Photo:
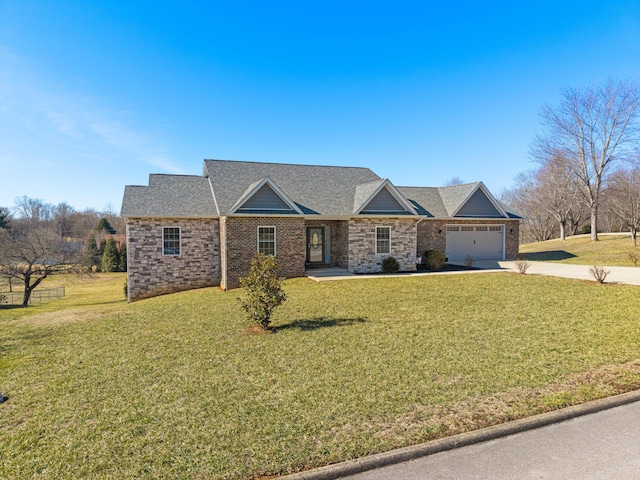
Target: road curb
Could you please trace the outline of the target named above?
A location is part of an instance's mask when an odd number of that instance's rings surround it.
[[[622,394],[522,419],[420,444],[326,466],[315,469],[279,477],[282,480],[332,480],[379,468],[462,447],[492,440],[557,423],[581,416],[632,403],[640,400],[640,389]]]

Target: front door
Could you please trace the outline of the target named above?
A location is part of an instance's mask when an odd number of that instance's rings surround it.
[[[324,251],[325,249],[324,235],[325,229],[324,227],[307,227],[307,263],[312,264],[323,264],[325,255]]]

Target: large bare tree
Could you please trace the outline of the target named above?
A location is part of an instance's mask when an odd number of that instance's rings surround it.
[[[637,246],[637,232],[640,227],[640,167],[636,166],[618,170],[613,174],[607,194],[607,203],[612,214],[619,219],[622,224],[630,230],[633,246]]]
[[[514,212],[523,217],[523,228],[521,228],[521,241],[525,243],[533,241],[544,241],[553,238],[557,232],[556,228],[557,224],[556,220],[549,210],[541,204],[535,177],[535,172],[520,173],[516,178],[516,187],[502,193],[500,200]]]
[[[32,292],[43,280],[52,275],[60,273],[69,273],[75,270],[79,263],[78,253],[68,248],[55,231],[50,224],[28,221],[13,221],[11,229],[0,229],[0,266],[3,276],[16,279],[24,284],[23,306],[28,305]]]
[[[545,209],[557,222],[559,229],[560,239],[565,240],[568,227],[574,233],[575,223],[585,219],[583,214],[582,199],[578,183],[567,163],[565,156],[562,152],[554,152],[533,174],[532,186],[534,199],[539,207]]]
[[[610,80],[601,87],[591,87],[582,89],[568,88],[563,90],[560,104],[554,107],[546,105],[540,110],[545,131],[534,140],[533,153],[538,160],[544,161],[559,151],[566,157],[568,167],[577,180],[590,212],[591,226],[591,240],[598,240],[598,210],[600,203],[600,195],[609,178],[613,163],[629,157],[637,146],[639,131],[638,119],[640,112],[640,94],[637,84],[632,81],[618,81]]]

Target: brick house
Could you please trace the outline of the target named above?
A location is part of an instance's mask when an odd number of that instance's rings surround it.
[[[237,287],[240,278],[248,273],[251,257],[258,251],[276,256],[281,274],[288,277],[302,276],[306,269],[338,265],[355,273],[379,273],[383,259],[391,255],[397,259],[403,272],[415,270],[416,253],[429,249],[443,250],[450,260],[462,260],[469,254],[477,260],[515,258],[518,252],[519,217],[506,212],[481,182],[447,187],[397,187],[367,168],[299,165],[215,160],[205,160],[202,176],[151,174],[148,186],[126,186],[121,214],[125,218],[128,253],[128,288],[130,301],[188,289],[218,285],[225,289]]]

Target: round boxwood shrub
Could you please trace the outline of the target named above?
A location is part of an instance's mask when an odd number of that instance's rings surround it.
[[[400,267],[399,263],[393,256],[389,256],[384,259],[382,263],[382,272],[385,273],[396,273],[399,271]]]
[[[424,262],[426,258],[427,267],[432,270],[440,270],[444,265],[446,261],[446,256],[443,251],[435,250],[426,250],[423,258]]]

